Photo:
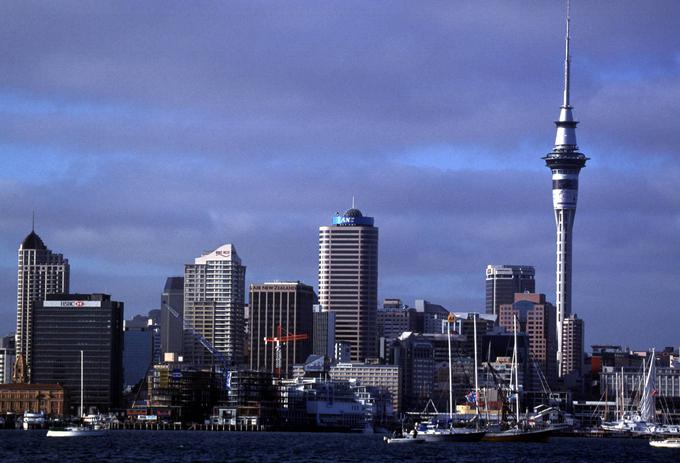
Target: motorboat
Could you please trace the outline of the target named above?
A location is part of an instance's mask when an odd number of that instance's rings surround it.
[[[662,448],[680,448],[680,438],[666,438],[664,439],[651,439],[649,443],[651,447]]]
[[[72,426],[61,429],[56,429],[58,428],[48,430],[47,437],[88,437],[103,436],[107,434],[107,430],[103,428],[99,427],[81,426]]]

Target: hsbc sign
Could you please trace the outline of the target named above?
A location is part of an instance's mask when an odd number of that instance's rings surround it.
[[[55,307],[76,308],[97,307],[101,307],[101,301],[88,301],[77,300],[73,301],[43,301],[43,307]]]

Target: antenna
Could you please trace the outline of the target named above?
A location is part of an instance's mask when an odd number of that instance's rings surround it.
[[[352,209],[356,208],[355,207],[355,197],[353,194],[352,199]]]
[[[35,230],[35,207],[32,212],[32,232],[36,231]]]
[[[564,96],[563,107],[569,107],[570,79],[570,4],[570,0],[567,0],[566,19],[565,53],[564,76]]]

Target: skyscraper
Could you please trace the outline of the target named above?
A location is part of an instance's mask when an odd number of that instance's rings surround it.
[[[552,193],[557,232],[556,255],[556,299],[558,348],[557,353],[558,371],[561,377],[564,371],[561,365],[564,348],[563,321],[571,315],[572,279],[572,232],[578,198],[578,177],[588,158],[578,149],[575,130],[578,122],[574,119],[570,102],[570,22],[569,11],[567,11],[565,46],[564,81],[563,103],[560,110],[559,119],[555,122],[557,129],[554,149],[543,158],[552,173]]]
[[[250,370],[275,372],[277,368],[281,368],[281,374],[286,377],[290,372],[293,364],[303,363],[312,352],[313,332],[313,307],[315,300],[315,295],[312,287],[299,282],[274,282],[250,285],[250,301],[249,305],[250,313]],[[289,342],[281,345],[281,365],[277,367],[277,361],[275,347],[271,342],[265,343],[264,338],[271,338],[293,334],[306,335],[308,338]]]
[[[71,415],[76,415],[81,391],[81,350],[83,353],[83,382],[84,404],[86,408],[95,407],[102,413],[119,407],[123,383],[123,319],[124,303],[111,300],[108,294],[60,294],[46,296],[46,300],[35,303],[33,317],[33,382],[43,384],[61,384],[66,392]]]
[[[351,360],[355,362],[363,361],[368,357],[377,357],[376,315],[377,309],[378,251],[378,228],[374,226],[374,218],[364,216],[359,210],[353,207],[342,214],[337,214],[333,219],[332,226],[322,226],[319,230],[319,302],[324,308],[336,314],[336,341],[348,341],[351,346]]]
[[[185,345],[191,352],[184,352],[189,356],[188,360],[196,364],[206,363],[204,347],[206,342],[223,356],[228,365],[238,365],[242,361],[244,334],[245,267],[232,244],[225,244],[213,251],[207,252],[195,259],[194,264],[185,264],[184,291],[184,329],[186,333],[185,340],[189,340]]]
[[[16,380],[20,382],[30,380],[31,374],[32,347],[31,343],[32,335],[32,312],[34,303],[44,300],[46,295],[51,294],[68,293],[70,269],[68,261],[62,254],[52,253],[33,229],[20,245],[18,252],[17,305],[16,352],[19,368],[15,369]]]
[[[184,277],[168,277],[161,297],[160,320],[160,347],[162,354],[169,353],[181,354],[183,351],[183,324],[184,302]]]
[[[513,304],[515,293],[531,292],[535,292],[535,270],[533,266],[519,265],[488,265],[486,269],[486,313],[491,314],[498,315],[500,305],[507,304]]]

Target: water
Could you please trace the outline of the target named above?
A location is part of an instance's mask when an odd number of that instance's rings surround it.
[[[448,461],[478,463],[513,462],[611,462],[619,463],[668,462],[680,462],[680,449],[654,449],[643,439],[599,439],[553,438],[547,443],[427,443],[419,445],[385,445],[380,435],[344,434],[260,433],[166,431],[112,431],[104,437],[46,438],[45,431],[30,431],[9,430],[0,432],[0,462],[204,462],[313,462],[440,462]]]

